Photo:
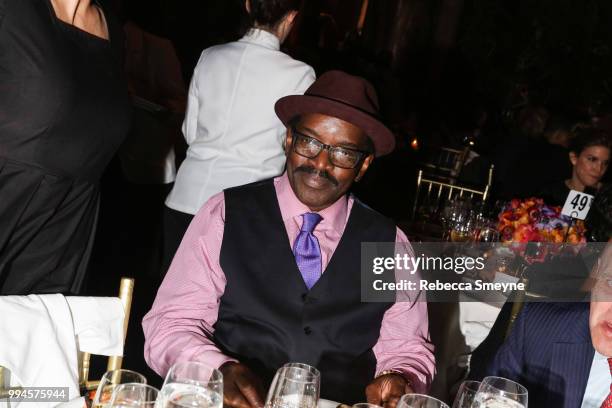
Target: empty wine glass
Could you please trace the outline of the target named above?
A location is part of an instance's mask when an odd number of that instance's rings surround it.
[[[526,388],[520,384],[508,379],[500,377],[491,376],[484,378],[476,394],[473,406],[475,408],[527,408],[528,404],[528,393]]]
[[[122,384],[131,383],[137,383],[146,384],[147,382],[144,376],[134,371],[123,369],[118,369],[116,370],[107,371],[102,377],[92,402],[92,408],[99,408],[106,407],[110,401],[114,390]]]
[[[219,370],[198,362],[180,362],[173,365],[170,369],[166,377],[160,393],[160,398],[163,408],[177,408],[181,407],[198,408],[221,408],[223,404],[223,376]]]
[[[449,406],[443,402],[435,398],[426,395],[420,394],[404,394],[400,399],[397,405],[397,408],[449,408]]]
[[[452,408],[471,408],[474,401],[475,396],[478,391],[479,387],[481,383],[478,381],[464,381],[461,385],[457,394],[454,401]]]
[[[155,388],[149,385],[140,383],[127,383],[118,386],[113,393],[109,406],[111,408],[154,408],[156,405],[159,391]]]
[[[273,380],[268,393],[266,401],[266,408],[316,408],[319,400],[320,384],[320,372],[315,368],[306,364],[296,363],[289,363],[279,369],[276,374]]]

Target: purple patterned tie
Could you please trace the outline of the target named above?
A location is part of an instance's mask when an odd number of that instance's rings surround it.
[[[318,213],[306,213],[302,215],[303,221],[301,229],[294,243],[293,251],[297,265],[302,275],[304,281],[309,290],[311,289],[321,276],[321,250],[317,238],[312,234],[317,224],[323,219]]]

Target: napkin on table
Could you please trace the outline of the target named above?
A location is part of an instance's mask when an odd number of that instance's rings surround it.
[[[18,385],[30,387],[68,387],[68,398],[73,399],[79,396],[78,377],[77,350],[71,313],[65,298],[59,294],[52,295],[0,296],[0,365],[10,370],[10,386]],[[11,403],[12,408],[44,408],[56,406],[58,402],[29,402],[24,401]]]

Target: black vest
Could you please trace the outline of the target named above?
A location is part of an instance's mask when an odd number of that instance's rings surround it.
[[[317,367],[321,373],[321,397],[347,403],[365,401],[365,388],[375,374],[376,360],[372,350],[378,339],[383,315],[392,303],[366,303],[361,301],[361,242],[395,242],[396,228],[392,222],[355,200],[342,237],[327,267],[318,282],[308,291],[295,262],[281,214],[272,179],[225,190],[225,225],[220,257],[220,264],[228,281],[220,303],[219,314],[214,333],[215,342],[222,351],[249,366],[268,384],[279,367],[288,362],[301,362]]]

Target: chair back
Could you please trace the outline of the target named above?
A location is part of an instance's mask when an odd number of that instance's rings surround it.
[[[415,220],[418,209],[425,203],[435,210],[431,211],[437,213],[443,203],[455,199],[467,198],[472,199],[477,199],[484,203],[488,199],[493,178],[494,166],[490,165],[487,184],[482,189],[478,189],[451,183],[443,182],[424,175],[424,171],[422,169],[418,172],[416,192],[415,194],[412,215],[412,219]]]
[[[124,310],[123,331],[123,339],[124,345],[128,327],[133,293],[134,283],[134,279],[123,277],[120,282],[119,297]],[[91,354],[79,351],[78,354],[79,372],[79,385],[81,391],[88,390],[95,390],[100,381],[89,381],[89,374]],[[21,387],[11,387],[9,383],[9,371],[4,367],[0,366],[0,400],[7,398],[10,391],[21,389]],[[122,356],[112,356],[108,358],[107,370],[120,369],[122,364]]]
[[[430,152],[427,159],[421,164],[423,168],[423,174],[428,178],[429,178],[453,184],[455,183],[470,153],[470,148],[468,147],[461,149],[446,147],[441,147]]]
[[[131,309],[134,285],[134,278],[121,277],[119,292],[118,296],[123,306],[125,314],[125,318],[123,324],[123,333],[124,345],[129,323],[129,318]],[[89,377],[91,354],[84,352],[79,352],[79,384],[82,389],[90,391],[92,390],[96,390],[99,384],[99,380],[89,381]],[[122,368],[122,356],[109,356],[107,364],[107,371],[118,369]]]

